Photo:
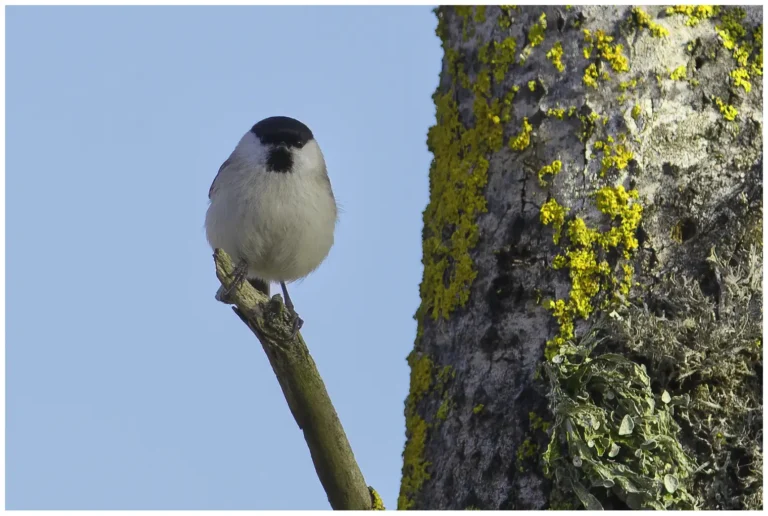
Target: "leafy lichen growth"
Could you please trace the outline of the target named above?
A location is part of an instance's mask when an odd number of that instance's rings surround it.
[[[482,412],[484,409],[485,405],[483,404],[478,404],[473,408],[473,412],[474,414],[478,414]]]
[[[677,495],[677,489],[693,490],[698,504],[708,508],[755,510],[762,508],[762,449],[760,437],[762,433],[762,383],[758,371],[762,371],[762,351],[757,344],[762,341],[762,253],[755,246],[742,246],[740,250],[719,255],[713,249],[705,265],[709,273],[720,280],[720,292],[716,299],[703,293],[701,281],[687,274],[667,275],[654,282],[643,302],[624,305],[614,317],[607,318],[601,333],[610,337],[611,349],[625,357],[642,357],[655,386],[656,411],[668,411],[681,428],[675,425],[665,434],[675,441],[685,440],[696,444],[691,447],[697,468],[692,459],[687,469],[696,468],[689,477],[664,469],[648,473],[661,503],[667,503],[668,494]],[[650,436],[657,444],[652,455],[661,456],[673,450],[671,441]],[[677,476],[680,485],[670,494],[668,474]],[[640,442],[641,453],[645,457],[652,452]],[[683,466],[682,462],[667,462],[675,466]],[[748,225],[741,230],[747,234],[750,230]]]
[[[640,116],[642,111],[640,106],[636,104],[633,108],[631,112],[631,115],[633,119],[637,120]]]
[[[673,418],[673,408],[658,401],[651,388],[651,380],[643,367],[618,354],[604,353],[598,356],[590,356],[599,342],[592,333],[573,346],[573,353],[561,359],[557,364],[546,364],[555,412],[552,436],[543,457],[545,473],[554,476],[561,489],[573,491],[587,510],[600,510],[602,505],[589,489],[610,488],[632,509],[692,509],[698,506],[686,487],[696,466],[682,448],[677,437],[679,429]]]

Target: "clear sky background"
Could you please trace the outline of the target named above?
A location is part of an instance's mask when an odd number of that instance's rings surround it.
[[[203,228],[209,185],[240,137],[258,120],[276,114],[295,116],[309,125],[323,149],[336,195],[344,208],[330,256],[318,271],[290,291],[305,323],[303,333],[335,405],[367,482],[379,490],[389,508],[395,508],[401,473],[404,429],[403,405],[410,375],[405,359],[413,344],[421,267],[421,213],[428,200],[427,128],[435,121],[431,95],[437,85],[441,57],[435,18],[428,7],[7,7],[7,172],[6,497],[8,509],[329,509],[301,433],[293,419],[259,343],[228,307],[213,300],[218,285]]]

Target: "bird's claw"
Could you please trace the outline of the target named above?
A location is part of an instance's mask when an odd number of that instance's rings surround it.
[[[244,261],[240,261],[234,269],[232,273],[232,280],[229,286],[224,291],[222,296],[226,299],[233,292],[244,282],[247,275],[248,269],[248,264]]]
[[[290,340],[294,339],[303,325],[303,321],[304,322],[292,308],[289,308],[288,311],[290,316],[292,328],[291,331]]]

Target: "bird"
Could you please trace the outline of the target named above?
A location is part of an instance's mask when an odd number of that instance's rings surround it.
[[[286,306],[291,317],[293,337],[303,324],[288,293],[286,284],[304,278],[317,269],[327,257],[334,242],[334,233],[338,218],[338,208],[322,151],[311,130],[299,120],[286,116],[272,116],[257,122],[241,139],[233,151],[220,167],[209,190],[209,204],[206,215],[205,226],[208,243],[214,250],[220,248],[230,255],[236,265],[227,295],[246,280],[268,297],[271,283],[280,283]]]

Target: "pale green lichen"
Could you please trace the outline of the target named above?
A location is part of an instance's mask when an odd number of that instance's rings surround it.
[[[478,404],[473,408],[473,412],[474,414],[478,414],[482,412],[484,409],[485,405],[483,404]]]

